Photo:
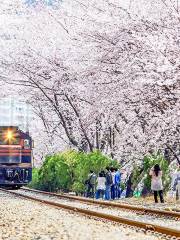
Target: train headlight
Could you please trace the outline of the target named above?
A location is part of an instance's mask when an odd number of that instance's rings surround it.
[[[15,145],[20,145],[20,135],[19,131],[17,127],[0,127],[0,142],[1,140],[2,144]]]
[[[14,136],[12,131],[8,130],[6,134],[6,138],[9,140],[13,139]]]
[[[11,130],[8,129],[4,134],[4,138],[6,142],[13,142],[15,138],[15,133]]]

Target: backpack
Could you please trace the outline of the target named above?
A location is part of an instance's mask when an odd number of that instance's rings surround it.
[[[111,185],[113,182],[111,173],[108,172],[106,175],[106,185]]]
[[[85,180],[85,184],[88,185],[89,184],[89,180]]]

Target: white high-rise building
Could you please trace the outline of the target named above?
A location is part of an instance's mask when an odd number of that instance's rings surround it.
[[[26,131],[28,131],[32,120],[32,111],[31,106],[21,99],[15,99],[12,97],[7,97],[9,98],[4,98],[0,99],[0,126],[18,126],[21,130]]]

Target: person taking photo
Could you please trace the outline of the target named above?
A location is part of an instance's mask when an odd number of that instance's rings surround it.
[[[150,173],[149,173],[151,177],[151,189],[154,193],[154,197],[155,203],[158,203],[158,193],[159,195],[161,204],[162,203],[164,203],[163,192],[162,176],[162,172],[159,165],[157,163],[152,169],[151,167]]]

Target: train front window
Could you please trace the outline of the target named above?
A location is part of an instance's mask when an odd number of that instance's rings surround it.
[[[17,128],[15,127],[0,127],[0,145],[19,145],[20,143],[20,137],[17,131]]]
[[[28,139],[24,139],[24,149],[30,149],[30,141]]]
[[[4,153],[2,156],[0,154],[0,161],[1,165],[2,163],[6,164],[4,163],[8,164],[12,164],[19,163],[21,162],[21,156],[17,154],[9,154],[9,156],[6,152],[6,156]]]

